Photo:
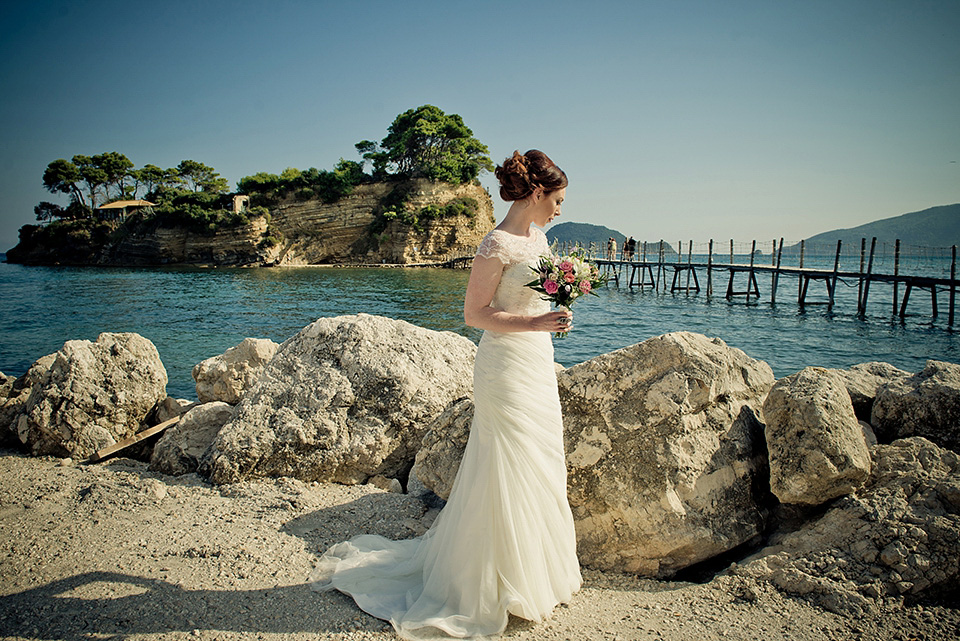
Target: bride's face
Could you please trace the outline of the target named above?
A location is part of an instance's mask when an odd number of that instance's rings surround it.
[[[561,214],[561,204],[565,197],[565,187],[556,191],[542,194],[539,200],[535,202],[534,219],[534,223],[539,226],[543,227]]]

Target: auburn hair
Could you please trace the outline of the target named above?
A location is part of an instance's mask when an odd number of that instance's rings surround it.
[[[500,165],[496,167],[495,175],[500,184],[500,197],[506,201],[512,201],[521,200],[533,193],[535,189],[541,188],[548,193],[564,188],[569,184],[566,174],[543,152],[535,149],[522,154],[516,151]]]

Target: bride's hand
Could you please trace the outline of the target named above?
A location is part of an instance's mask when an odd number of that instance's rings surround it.
[[[571,310],[557,310],[533,318],[534,331],[566,332],[573,328],[573,315]]]

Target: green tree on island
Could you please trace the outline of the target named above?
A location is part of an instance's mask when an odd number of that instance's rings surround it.
[[[44,187],[52,193],[62,193],[70,196],[71,201],[88,210],[88,216],[95,210],[102,196],[104,202],[110,198],[109,187],[114,186],[117,198],[124,198],[127,194],[126,179],[131,176],[131,171],[134,165],[125,155],[118,152],[105,152],[94,156],[76,155],[71,160],[59,159],[51,162],[46,169],[43,176]],[[44,210],[47,215],[56,215],[56,210],[48,207]],[[66,217],[78,217],[74,207],[74,215]],[[68,210],[60,209],[63,213]]]
[[[457,184],[468,182],[476,178],[482,170],[493,171],[494,167],[488,148],[475,138],[458,114],[446,114],[434,105],[424,105],[400,114],[389,127],[387,136],[378,144],[365,139],[356,144],[356,148],[365,160],[371,161],[374,177],[384,177],[392,167],[396,175],[411,178],[425,178]]]
[[[70,203],[67,207],[43,201],[33,209],[38,221],[46,222],[58,219],[65,222],[94,222],[94,212],[99,205],[117,200],[137,199],[142,188],[145,197],[156,205],[153,209],[137,214],[135,222],[153,222],[162,226],[187,227],[210,233],[220,227],[240,225],[248,221],[247,212],[228,212],[229,200],[224,194],[228,191],[228,183],[213,168],[194,160],[183,160],[177,167],[165,169],[149,164],[138,170],[126,156],[118,152],[105,152],[94,156],[76,155],[70,160],[58,159],[48,165],[43,176],[44,187],[52,193],[69,195]]]
[[[112,184],[115,188],[115,194],[117,198],[123,198],[127,197],[126,182],[134,165],[125,155],[118,152],[106,152],[92,157],[92,164],[103,172],[105,187]]]
[[[304,171],[289,166],[280,174],[261,172],[241,178],[237,186],[238,193],[254,196],[257,204],[270,205],[292,193],[299,199],[304,200],[316,198],[328,203],[334,202],[351,193],[354,186],[359,185],[364,179],[362,163],[341,159],[338,162],[333,171],[321,170],[312,167]]]
[[[221,177],[213,168],[193,160],[183,160],[177,167],[178,174],[187,186],[195,192],[201,191],[209,193],[218,194],[228,191],[229,187],[227,180]]]
[[[93,157],[82,155],[75,155],[72,159],[73,164],[77,167],[81,177],[80,181],[88,196],[88,205],[91,211],[96,209],[98,204],[98,198],[103,191],[108,179],[107,173],[100,167],[95,162]]]
[[[71,160],[59,159],[50,163],[44,173],[43,180],[45,188],[52,193],[62,193],[70,195],[71,199],[91,211],[96,208],[99,196],[102,192],[108,180],[108,174],[96,164],[93,157],[82,155],[75,155]]]
[[[51,193],[60,193],[69,195],[72,201],[78,202],[85,206],[86,202],[78,184],[82,179],[79,169],[73,162],[65,159],[57,159],[49,164],[43,174],[43,180],[44,188]]]
[[[169,170],[165,170],[153,164],[148,164],[138,170],[130,170],[129,174],[133,182],[132,188],[127,192],[131,199],[137,199],[140,188],[144,189],[145,194],[152,192],[156,187],[162,185],[167,178]]]

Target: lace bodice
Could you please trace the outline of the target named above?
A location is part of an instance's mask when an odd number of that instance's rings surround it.
[[[531,227],[530,237],[521,237],[496,229],[490,232],[482,241],[477,251],[477,255],[485,258],[495,258],[503,264],[504,268],[501,279],[490,306],[511,313],[529,315],[547,313],[550,309],[550,303],[541,299],[541,294],[524,286],[535,278],[535,273],[530,269],[538,263],[540,257],[551,252],[545,234],[540,229]]]

